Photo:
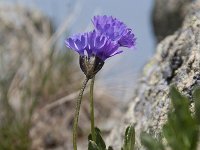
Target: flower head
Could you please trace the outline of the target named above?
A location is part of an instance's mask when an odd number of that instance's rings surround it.
[[[92,31],[87,33],[79,34],[73,36],[67,39],[66,40],[65,42],[67,46],[68,47],[79,53],[81,56],[85,55],[89,58],[94,56],[98,57],[102,60],[104,61],[108,58],[117,54],[121,53],[123,51],[118,50],[118,49],[120,45],[116,43],[111,40],[106,36],[102,34],[98,33],[94,30]]]
[[[129,48],[135,45],[135,41],[136,39],[134,34],[133,34],[131,29],[127,27],[124,23],[111,16],[95,16],[92,21],[96,29],[90,32],[79,34],[74,35],[66,39],[65,42],[66,46],[75,51],[79,53],[80,57],[80,66],[82,70],[88,78],[92,78],[102,67],[103,66],[106,59],[122,52],[122,51],[118,49],[121,47],[129,47]]]
[[[136,39],[134,34],[133,34],[131,29],[127,27],[124,23],[111,16],[107,16],[106,15],[102,16],[94,16],[93,20],[92,21],[95,27],[96,31],[107,36],[113,41],[114,41],[120,45],[120,46],[125,47],[129,47],[129,48],[135,45],[135,41]]]

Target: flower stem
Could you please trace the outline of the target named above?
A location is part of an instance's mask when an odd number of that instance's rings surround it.
[[[93,77],[90,85],[90,109],[91,123],[91,128],[92,140],[95,141],[96,141],[95,136],[95,131],[94,116],[94,101],[93,96],[94,98],[93,94],[94,84],[95,77]]]
[[[78,122],[79,114],[81,103],[82,98],[83,94],[84,91],[86,86],[89,79],[87,77],[84,81],[78,97],[76,103],[76,107],[74,120],[73,129],[73,146],[74,150],[77,150],[77,136]]]

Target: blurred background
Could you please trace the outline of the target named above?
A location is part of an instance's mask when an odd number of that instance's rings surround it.
[[[111,15],[119,19],[132,28],[137,38],[136,47],[132,49],[126,50],[121,54],[107,60],[103,68],[98,74],[95,84],[95,116],[98,126],[102,129],[105,136],[109,134],[109,132],[115,124],[115,120],[119,118],[122,114],[126,103],[132,97],[134,89],[143,66],[150,59],[154,52],[155,46],[155,39],[152,30],[151,20],[153,0],[143,1],[137,1],[129,0],[123,1],[109,0],[80,0],[1,0],[0,3],[0,108],[0,149],[5,150],[9,149],[14,150],[33,149],[37,150],[44,149],[72,149],[71,131],[76,98],[84,76],[79,67],[78,60],[78,54],[74,54],[71,50],[67,49],[64,44],[64,39],[72,34],[91,30],[93,27],[90,19],[95,15]],[[79,145],[87,145],[86,136],[89,132],[89,119],[88,89],[86,89],[82,105],[79,126]]]

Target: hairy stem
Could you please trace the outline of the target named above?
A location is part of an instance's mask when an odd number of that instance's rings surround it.
[[[78,97],[76,103],[76,107],[74,120],[73,129],[73,146],[74,150],[77,150],[77,136],[78,122],[79,114],[81,103],[82,98],[83,94],[84,91],[86,86],[89,79],[87,77],[84,81]]]
[[[91,82],[90,89],[90,109],[91,123],[91,128],[92,140],[95,141],[96,140],[95,137],[95,131],[94,116],[94,98],[93,97],[94,93],[93,95],[94,83],[95,77],[93,77]]]

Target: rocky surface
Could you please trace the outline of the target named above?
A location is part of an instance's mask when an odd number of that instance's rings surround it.
[[[135,95],[127,106],[128,106],[127,112],[122,123],[121,121],[116,128],[112,131],[110,136],[107,141],[112,143],[116,149],[121,145],[124,129],[130,123],[135,125],[136,133],[136,140],[139,144],[139,136],[141,131],[145,131],[150,132],[157,136],[161,129],[167,118],[167,113],[169,109],[170,105],[169,92],[169,87],[174,83],[182,93],[191,98],[191,91],[195,85],[200,85],[200,4],[198,0],[196,3],[190,5],[183,23],[182,27],[178,30],[172,35],[166,37],[163,41],[158,44],[156,52],[153,58],[148,62],[143,71],[143,76],[139,82]]]
[[[155,0],[155,3],[152,15],[153,28],[158,42],[159,42],[164,39],[167,35],[173,34],[177,29],[181,27],[183,20],[185,16],[185,11],[190,2],[192,2],[192,0]]]

